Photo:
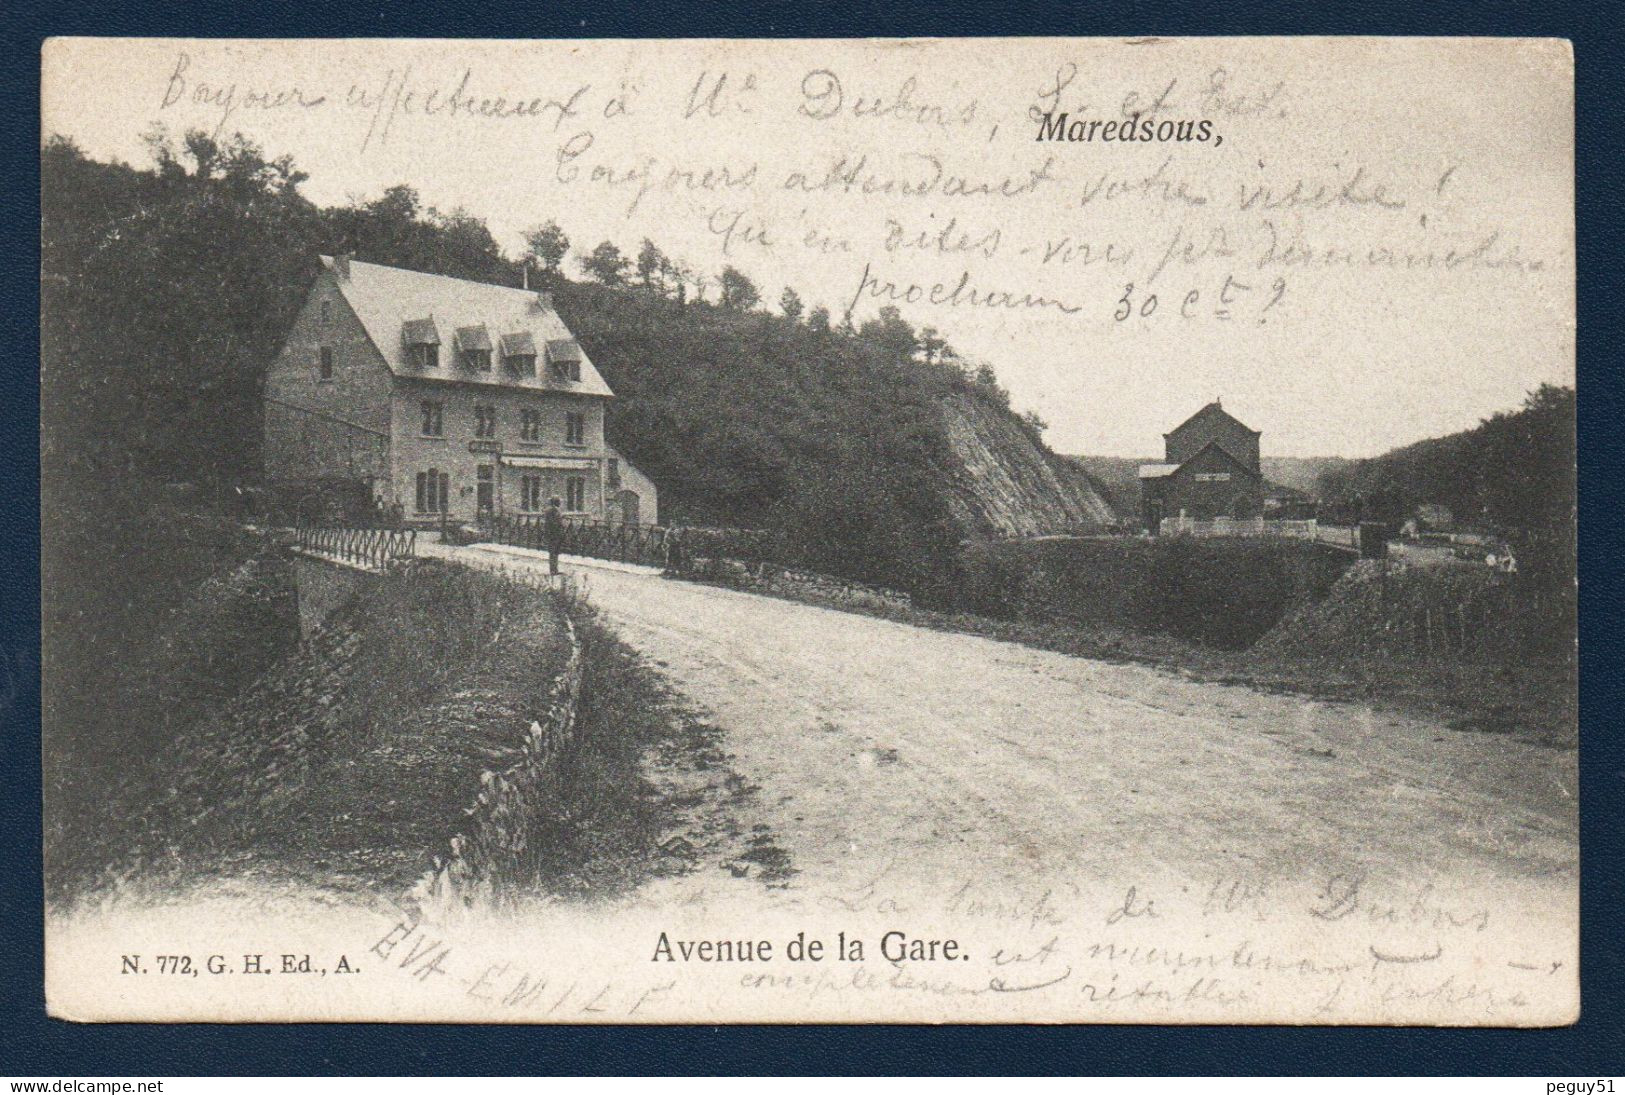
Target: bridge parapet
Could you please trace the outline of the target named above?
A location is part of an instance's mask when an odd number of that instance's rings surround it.
[[[396,562],[414,557],[416,550],[416,531],[411,529],[327,527],[323,526],[303,526],[296,529],[295,544],[304,551],[372,569],[383,569]]]

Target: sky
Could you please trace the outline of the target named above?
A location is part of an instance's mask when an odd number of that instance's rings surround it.
[[[1039,413],[1058,452],[1155,457],[1163,434],[1212,398],[1261,433],[1264,456],[1364,455],[1472,426],[1544,382],[1574,383],[1573,64],[1566,44],[1547,41],[1325,39],[564,42],[51,40],[43,54],[42,133],[70,137],[94,157],[148,164],[145,136],[157,130],[241,133],[310,174],[303,192],[322,205],[367,201],[399,182],[416,188],[425,205],[482,217],[509,255],[520,254],[525,229],[556,219],[581,254],[605,238],[632,254],[644,237],[702,272],[736,265],[775,303],[784,287],[859,322],[892,303],[917,327],[935,327],[964,357],[991,362],[1019,408]]]

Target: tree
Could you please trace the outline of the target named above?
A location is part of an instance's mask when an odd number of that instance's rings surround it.
[[[597,245],[589,255],[579,259],[580,263],[585,273],[607,286],[619,286],[624,284],[630,262],[614,244],[607,240]]]
[[[797,323],[803,313],[804,307],[802,300],[793,288],[785,287],[780,299],[780,308],[787,319],[792,323]]]
[[[368,204],[365,208],[367,213],[380,219],[406,224],[416,219],[421,212],[421,201],[415,188],[405,184],[397,184],[386,189],[381,197]]]
[[[985,361],[976,364],[972,373],[972,383],[974,388],[992,399],[1000,408],[1008,410],[1010,405],[1010,397],[1008,391],[1001,385],[991,364]]]
[[[725,266],[720,276],[720,304],[724,309],[741,312],[749,311],[760,302],[760,292],[753,282],[744,274],[732,266]]]
[[[636,270],[641,284],[646,288],[655,288],[663,279],[664,272],[669,266],[667,259],[650,239],[644,238],[636,260]]]
[[[258,146],[238,136],[216,140],[195,131],[177,143],[161,133],[153,138],[154,170],[94,163],[66,142],[47,145],[42,158],[42,447],[51,474],[104,469],[197,481],[232,481],[252,474],[256,464],[261,377],[285,335],[313,273],[312,253],[327,251],[317,211],[297,191],[303,176],[285,159],[267,160]]]
[[[481,281],[507,282],[511,274],[510,267],[484,220],[459,207],[446,214],[431,208],[426,219],[433,231],[426,235],[426,241],[418,260],[428,269]]]
[[[417,192],[407,185],[392,186],[374,201],[321,211],[326,247],[331,253],[353,252],[368,261],[455,277],[511,285],[516,273],[482,219],[461,208],[444,213],[436,209],[423,209]]]
[[[951,348],[935,327],[927,326],[920,330],[918,340],[920,350],[927,363],[934,364],[950,355]]]
[[[898,358],[912,358],[918,347],[918,343],[913,327],[903,319],[899,309],[891,304],[879,309],[878,319],[865,322],[860,329],[860,333]]]
[[[693,289],[695,300],[702,303],[705,299],[705,292],[710,283],[710,279],[684,262],[673,261],[671,272],[677,286],[679,304],[686,304],[689,288]]]
[[[1417,442],[1377,456],[1323,471],[1318,479],[1321,496],[1347,519],[1403,520],[1425,504],[1442,505],[1451,511],[1458,528],[1495,532],[1515,542],[1521,572],[1562,588],[1573,575],[1574,550],[1576,422],[1574,388],[1545,385],[1529,394],[1520,410],[1497,413],[1470,430]]]
[[[816,332],[823,333],[829,333],[831,316],[828,308],[821,305],[812,309],[808,316],[808,327]]]
[[[556,278],[571,242],[560,226],[554,221],[550,221],[525,233],[526,251],[527,256],[534,259],[549,278]]]
[[[683,263],[667,259],[662,270],[662,280],[668,280],[674,285],[677,302],[680,308],[685,307],[687,302],[689,285],[691,278],[691,272],[687,265]]]

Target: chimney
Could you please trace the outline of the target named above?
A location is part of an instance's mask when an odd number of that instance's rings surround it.
[[[535,307],[538,311],[545,312],[553,311],[554,307],[552,293],[545,290],[541,290],[536,293]]]
[[[353,251],[333,256],[333,268],[338,280],[348,281],[350,277],[350,261],[353,256]]]

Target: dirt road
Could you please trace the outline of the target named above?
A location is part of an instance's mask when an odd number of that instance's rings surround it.
[[[760,787],[760,808],[806,884],[853,886],[883,869],[903,880],[941,879],[975,864],[981,880],[1121,876],[1148,868],[1194,879],[1232,871],[1262,878],[1314,867],[1329,877],[1382,873],[1493,888],[1516,879],[1573,884],[1576,776],[1573,754],[1462,732],[1392,713],[1185,679],[1143,666],[1110,664],[658,577],[587,566],[572,568],[596,607],[725,730],[735,769]]]
[[[566,567],[611,625],[714,721],[704,757],[651,750],[644,769],[669,809],[668,861],[611,898],[543,896],[512,909],[448,907],[427,917],[357,906],[235,878],[188,896],[183,918],[172,895],[52,923],[49,994],[59,1014],[106,1018],[342,1017],[594,1022],[857,1021],[1249,1022],[1545,1025],[1573,1021],[1579,1004],[1575,755],[1374,709],[1206,683],[1142,666],[1110,664],[599,566]],[[264,950],[272,939],[279,950],[359,956],[356,978],[268,979],[256,996],[224,978],[138,997],[94,991],[125,954]],[[489,549],[419,545],[423,552],[493,569],[545,568],[545,561]]]

